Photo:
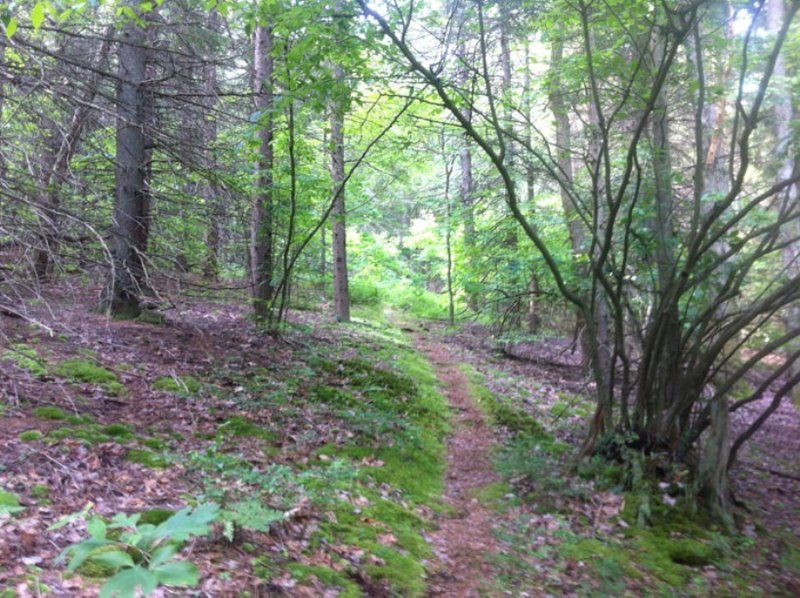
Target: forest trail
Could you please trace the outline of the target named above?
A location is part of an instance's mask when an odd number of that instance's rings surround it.
[[[473,497],[476,490],[500,480],[492,467],[490,453],[495,443],[493,430],[472,398],[467,378],[446,346],[429,338],[419,337],[416,344],[432,363],[453,413],[451,434],[448,439],[445,481],[443,500],[450,513],[441,516],[437,529],[429,538],[439,563],[429,587],[429,594],[435,596],[468,597],[486,595],[486,581],[491,579],[491,557],[500,550],[491,526],[496,514]]]

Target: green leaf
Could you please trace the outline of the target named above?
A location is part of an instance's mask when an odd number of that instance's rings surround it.
[[[208,503],[199,506],[193,511],[188,507],[176,513],[171,517],[159,525],[154,532],[154,535],[159,538],[165,538],[169,537],[177,541],[181,541],[185,540],[192,535],[203,535],[209,532],[208,524],[216,520],[219,515],[219,508],[216,504]]]
[[[175,562],[167,563],[151,569],[160,584],[176,586],[194,586],[198,584],[199,580],[199,571],[195,565],[187,561],[177,561]]]
[[[87,523],[87,530],[92,538],[99,539],[106,539],[106,534],[107,528],[106,524],[103,520],[98,517],[92,517]]]
[[[109,579],[100,589],[99,598],[133,598],[136,594],[136,589],[140,588],[141,592],[144,596],[148,596],[158,585],[158,581],[156,575],[138,566],[126,569],[119,572]]]
[[[71,554],[71,559],[67,568],[67,572],[74,572],[80,565],[84,563],[91,553],[101,547],[113,544],[112,541],[101,539],[91,539],[66,548],[56,560],[60,560],[66,556]]]
[[[18,25],[18,21],[15,17],[11,17],[6,27],[6,36],[10,39],[14,34],[17,29]]]
[[[45,17],[45,6],[43,2],[37,2],[34,6],[31,12],[30,16],[32,24],[35,30],[39,29],[43,22]]]
[[[136,566],[130,554],[120,550],[114,550],[116,551],[103,552],[99,554],[91,556],[91,561],[101,563],[113,568],[118,569]]]
[[[150,558],[150,568],[156,567],[165,563],[171,559],[177,552],[180,547],[176,544],[172,543],[161,546],[154,550]]]

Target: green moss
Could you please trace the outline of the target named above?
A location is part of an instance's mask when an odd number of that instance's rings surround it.
[[[65,421],[70,424],[75,425],[90,424],[94,422],[94,418],[88,414],[84,414],[80,415],[71,415],[67,417]]]
[[[357,402],[354,396],[343,389],[322,385],[315,385],[310,392],[310,399],[315,402],[321,402],[334,405],[354,406]]]
[[[151,451],[140,449],[129,449],[126,456],[126,459],[131,462],[136,463],[155,469],[164,469],[169,467],[169,462],[166,458]]]
[[[378,559],[371,562],[368,558],[364,569],[373,580],[385,582],[390,586],[392,595],[409,596],[425,596],[425,569],[421,562],[431,556],[431,549],[421,534],[428,526],[422,519],[411,511],[395,503],[370,495],[372,501],[357,514],[349,504],[343,504],[336,511],[337,521],[322,524],[319,532],[312,542],[319,542],[321,538],[361,548]],[[386,542],[386,535],[391,535],[394,543]]]
[[[111,437],[106,434],[95,424],[90,424],[85,426],[67,427],[63,427],[52,430],[46,436],[46,441],[54,442],[69,438],[79,440],[90,445],[111,441]]]
[[[139,443],[148,448],[158,451],[162,451],[167,448],[167,444],[159,439],[153,438],[139,438]]]
[[[276,437],[274,433],[264,429],[241,416],[233,416],[221,424],[217,429],[217,433],[224,436],[228,435],[240,437],[258,437],[270,441],[275,440]]]
[[[183,395],[193,395],[199,393],[201,386],[200,382],[192,376],[180,376],[178,377],[161,377],[155,380],[152,386],[153,390],[159,390],[177,393]]]
[[[57,420],[65,420],[67,417],[67,413],[63,410],[57,407],[51,406],[45,406],[34,409],[34,415],[42,419]]]
[[[25,442],[31,442],[35,441],[40,440],[44,437],[43,433],[39,430],[27,430],[19,434],[19,440]]]
[[[328,587],[341,590],[338,594],[339,598],[358,598],[364,595],[360,588],[353,580],[349,579],[345,573],[336,571],[328,567],[307,565],[299,563],[290,563],[287,568],[294,578],[302,583],[310,581],[312,577],[315,578],[324,585]]]
[[[123,441],[128,440],[133,437],[133,432],[131,426],[127,424],[115,423],[106,426],[102,428],[102,433],[114,439]]]
[[[7,350],[3,352],[2,357],[7,360],[12,362],[22,369],[27,371],[37,377],[43,377],[47,375],[47,369],[44,360],[40,357],[35,349],[22,344],[14,344]]]
[[[140,515],[138,523],[143,524],[159,525],[174,515],[176,511],[162,508],[156,508],[143,511]]]
[[[35,498],[46,498],[49,494],[49,486],[42,484],[35,484],[30,488],[31,495]]]
[[[147,324],[158,325],[164,325],[165,321],[164,315],[158,312],[153,310],[146,309],[141,311],[135,319],[138,322]]]
[[[470,495],[484,505],[498,507],[501,505],[505,498],[512,491],[507,482],[496,482],[471,490]]]
[[[485,387],[483,376],[469,365],[465,364],[460,367],[466,375],[471,395],[475,398],[483,413],[491,420],[494,425],[503,426],[513,433],[536,437],[546,441],[553,442],[553,438],[533,416],[513,406],[510,400],[495,396]]]
[[[25,507],[20,505],[18,495],[14,493],[0,490],[0,515],[17,513],[25,510]]]
[[[75,359],[70,359],[62,362],[57,366],[55,372],[57,375],[70,381],[97,384],[101,384],[118,383],[117,377],[114,373],[87,360]]]

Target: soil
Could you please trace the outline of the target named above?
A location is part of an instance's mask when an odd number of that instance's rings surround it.
[[[483,595],[482,582],[492,578],[491,557],[501,549],[493,534],[492,522],[496,512],[481,505],[474,495],[475,491],[499,480],[492,467],[490,456],[494,444],[493,431],[471,396],[467,378],[458,367],[458,362],[444,345],[429,339],[419,339],[418,346],[434,366],[445,395],[453,412],[452,432],[448,440],[447,463],[443,501],[448,512],[440,518],[437,529],[429,538],[438,562],[428,593],[433,596],[469,597]]]

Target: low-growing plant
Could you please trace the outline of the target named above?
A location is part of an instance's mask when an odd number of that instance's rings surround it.
[[[139,590],[146,597],[161,585],[184,587],[196,586],[199,580],[199,572],[196,566],[189,561],[176,559],[176,555],[186,541],[193,537],[206,535],[210,530],[209,525],[219,518],[219,507],[214,503],[201,504],[193,510],[188,507],[175,513],[158,525],[140,522],[141,514],[116,514],[109,522],[98,516],[89,517],[86,521],[86,528],[90,537],[86,540],[69,546],[58,556],[57,561],[69,560],[66,571],[73,572],[88,562],[107,568],[111,575],[100,589],[99,598],[117,596],[121,598],[133,598]],[[89,511],[85,509],[83,513],[66,517],[50,527],[52,531],[86,515]]]

